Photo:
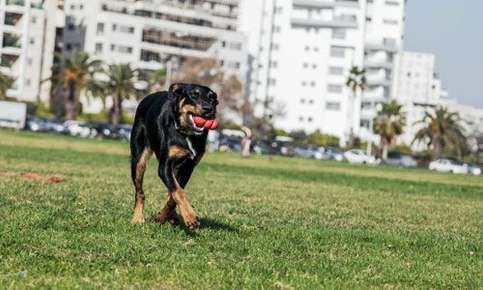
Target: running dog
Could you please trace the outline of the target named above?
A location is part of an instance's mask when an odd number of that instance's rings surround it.
[[[217,94],[207,87],[193,84],[172,84],[167,92],[159,92],[146,96],[140,103],[137,109],[130,142],[131,154],[131,169],[132,179],[135,189],[135,203],[132,223],[139,223],[144,222],[144,206],[145,196],[143,190],[143,178],[148,161],[154,153],[159,163],[158,174],[168,191],[168,200],[154,219],[159,223],[176,222],[176,206],[179,206],[181,217],[188,228],[193,229],[199,227],[200,221],[198,216],[190,202],[184,189],[189,180],[194,169],[202,158],[205,152],[208,131],[215,129],[218,125],[216,117],[218,101]]]

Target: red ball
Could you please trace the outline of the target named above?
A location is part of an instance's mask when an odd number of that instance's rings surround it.
[[[204,127],[206,122],[207,121],[203,118],[199,116],[195,116],[193,119],[194,122],[196,126],[200,127]]]
[[[204,128],[207,129],[211,129],[211,128],[213,124],[213,120],[207,120],[205,124],[204,123]]]
[[[219,124],[218,120],[215,119],[212,124],[210,128],[211,130],[215,130],[217,129]]]

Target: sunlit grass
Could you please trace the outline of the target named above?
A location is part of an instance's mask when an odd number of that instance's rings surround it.
[[[246,161],[233,154],[208,155],[197,169],[188,187],[189,196],[202,217],[202,228],[194,233],[180,227],[162,226],[149,222],[137,227],[129,223],[134,193],[129,176],[128,147],[126,143],[85,140],[49,135],[0,131],[0,172],[33,172],[45,175],[62,175],[66,181],[58,184],[30,181],[20,177],[0,177],[0,288],[72,288],[237,289],[282,288],[291,289],[342,288],[436,288],[481,289],[483,285],[482,231],[483,227],[483,179],[479,177],[438,174],[423,170],[353,166],[342,163],[276,158],[272,161],[260,156]],[[154,159],[146,175],[147,215],[155,213],[164,202],[165,189],[156,176]]]

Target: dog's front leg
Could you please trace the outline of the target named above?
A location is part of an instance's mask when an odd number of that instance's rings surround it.
[[[200,225],[198,216],[188,199],[186,193],[177,180],[175,172],[177,167],[183,160],[177,156],[170,154],[171,156],[165,160],[165,162],[160,163],[159,172],[158,171],[160,177],[168,188],[168,201],[165,207],[161,211],[159,217],[164,218],[164,222],[171,217],[176,206],[176,204],[179,205],[181,215],[186,225],[191,229],[196,228]]]

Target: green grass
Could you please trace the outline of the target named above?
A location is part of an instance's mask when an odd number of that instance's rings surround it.
[[[129,178],[128,145],[116,142],[81,140],[67,137],[0,131],[0,171],[33,172],[45,175],[62,175],[66,181],[58,184],[25,180],[21,177],[0,177],[0,288],[107,289],[255,289],[380,288],[430,288],[483,289],[483,177],[461,176],[434,173],[424,170],[408,170],[386,167],[361,167],[340,163],[278,158],[270,162],[264,156],[244,160],[233,154],[208,154],[196,171],[186,191],[202,217],[202,228],[192,233],[183,227],[161,226],[149,221],[142,225],[129,224],[133,202],[133,189]],[[145,181],[148,215],[155,213],[165,201],[165,190],[155,173],[156,163],[152,160]]]

